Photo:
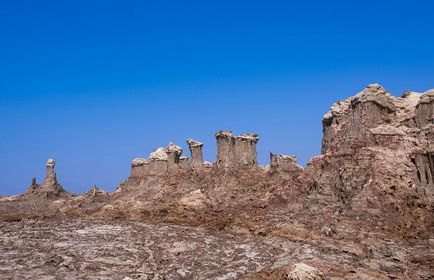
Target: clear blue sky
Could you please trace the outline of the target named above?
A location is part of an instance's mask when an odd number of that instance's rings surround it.
[[[302,164],[319,153],[322,134],[321,119],[333,102],[355,94],[369,83],[378,82],[398,96],[405,90],[424,91],[434,86],[434,1],[106,1],[26,1],[2,0],[0,7],[0,195],[23,192],[34,176],[43,181],[46,159],[54,157],[59,180],[71,192],[84,192],[94,184],[111,191],[129,175],[131,159],[148,155],[152,149],[172,141],[186,149],[185,139],[191,137],[205,143],[204,158],[209,161],[215,161],[216,149],[214,132],[224,128],[239,133],[259,133],[261,137],[258,147],[259,162],[267,165],[269,152],[296,154]]]

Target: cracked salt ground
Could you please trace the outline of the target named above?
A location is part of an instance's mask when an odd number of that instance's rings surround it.
[[[133,222],[121,221],[109,222],[86,220],[29,220],[18,222],[1,224],[0,251],[2,257],[0,261],[0,274],[3,279],[56,279],[60,278],[121,279],[128,277],[135,279],[203,279],[235,279],[249,272],[258,271],[267,266],[271,266],[287,253],[277,245],[276,239],[272,242],[247,234],[232,234],[220,232],[212,232],[204,229],[170,225],[149,225]]]

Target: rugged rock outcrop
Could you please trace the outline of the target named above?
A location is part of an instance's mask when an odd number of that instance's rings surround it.
[[[298,164],[297,163],[297,157],[295,156],[290,156],[281,154],[277,155],[277,154],[270,153],[270,170],[273,172],[277,172],[281,171],[285,172],[289,172],[292,174],[301,172],[304,169]]]
[[[57,180],[57,176],[55,172],[55,160],[51,159],[48,159],[46,165],[46,174],[43,185],[37,184],[36,178],[33,178],[31,184],[28,189],[26,193],[35,194],[39,196],[48,198],[49,197],[56,197],[60,195],[65,193],[63,188]]]
[[[47,161],[46,168],[47,168],[46,172],[46,176],[44,181],[44,185],[47,186],[53,186],[57,184],[58,184],[55,171],[54,172],[55,162],[53,159],[48,159]]]
[[[432,125],[433,124],[434,116],[434,90],[429,90],[431,91],[428,91],[421,97],[419,102],[416,107],[416,114],[415,118],[417,126],[417,127],[422,128],[423,128],[428,125]]]
[[[368,129],[375,128],[381,125],[387,125],[392,123],[396,117],[396,107],[393,96],[389,93],[381,86],[373,83],[355,96],[343,101],[340,101],[334,104],[324,117],[323,122],[323,135],[322,153],[333,152],[337,152],[344,153],[351,150],[371,145],[374,140],[372,134]]]
[[[217,147],[217,165],[224,168],[249,168],[258,166],[257,157],[256,144],[259,140],[258,134],[243,134],[239,136],[235,136],[229,131],[220,131],[216,133]]]
[[[202,150],[203,144],[199,142],[192,139],[188,139],[187,142],[188,145],[190,150],[191,156],[191,166],[194,168],[199,168],[203,166],[203,161]]]
[[[433,220],[430,214],[434,199],[432,177],[432,152],[434,140],[433,135],[432,114],[433,110],[432,91],[421,94],[409,92],[398,98],[390,94],[380,85],[375,84],[369,86],[355,96],[334,104],[324,117],[323,124],[324,133],[321,156],[313,158],[309,163],[303,176],[305,183],[304,187],[310,198],[320,202],[313,208],[322,211],[337,202],[344,204],[347,215],[365,217],[371,223],[385,227],[393,228],[398,231],[405,231],[409,228],[416,228],[410,235],[423,228],[427,229],[433,225]]]
[[[173,144],[155,149],[147,158],[135,158],[131,164],[131,172],[127,180],[121,183],[114,193],[107,193],[95,188],[83,195],[64,197],[54,196],[52,202],[46,199],[34,204],[34,193],[53,193],[63,191],[56,178],[53,161],[47,162],[47,176],[41,186],[34,179],[28,193],[18,197],[0,198],[0,217],[7,216],[11,221],[10,209],[19,209],[22,216],[56,216],[131,219],[157,223],[164,222],[197,225],[219,230],[246,231],[260,236],[271,235],[295,242],[291,257],[280,261],[279,266],[267,267],[249,279],[277,279],[281,276],[287,279],[322,279],[322,275],[334,279],[429,279],[434,273],[434,127],[433,121],[434,103],[434,90],[423,93],[406,92],[400,97],[393,96],[377,83],[368,86],[355,96],[334,104],[324,116],[321,155],[312,158],[304,169],[298,165],[295,156],[277,155],[270,153],[270,166],[258,166],[256,148],[259,138],[257,134],[242,134],[236,137],[229,131],[216,132],[217,150],[217,161],[213,163],[203,162],[202,151],[203,143],[187,139],[192,161],[183,155],[180,147]],[[323,272],[302,264],[293,266],[293,261],[310,263]],[[316,250],[315,258],[310,254]]]
[[[168,169],[171,169],[175,167],[179,164],[180,157],[182,153],[182,148],[170,142],[167,148],[167,152],[166,150],[167,155],[168,165]]]
[[[178,167],[181,160],[182,149],[178,146],[170,142],[166,148],[160,147],[156,149],[151,153],[147,159],[143,158],[136,158],[132,160],[131,167],[132,165],[131,172],[129,178],[132,179],[139,178],[143,178],[149,176],[166,176],[168,171]]]

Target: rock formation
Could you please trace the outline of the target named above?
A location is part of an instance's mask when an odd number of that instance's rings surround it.
[[[270,153],[270,170],[273,172],[281,171],[288,172],[297,172],[302,171],[303,168],[299,165],[297,163],[297,157],[295,156],[290,156],[281,154],[277,155],[272,153]]]
[[[404,231],[405,228],[420,228],[432,226],[433,220],[426,215],[414,214],[429,211],[434,199],[434,189],[432,181],[432,156],[434,149],[434,127],[432,123],[432,111],[433,113],[432,90],[422,94],[408,92],[397,99],[378,84],[369,86],[355,96],[334,104],[324,117],[323,124],[324,134],[322,148],[322,155],[314,158],[310,161],[303,175],[304,187],[310,198],[320,202],[313,208],[320,212],[337,202],[344,204],[348,215],[368,217],[371,224],[381,223],[383,227]],[[388,213],[387,218],[381,213]]]
[[[173,168],[179,164],[180,157],[182,153],[182,148],[170,142],[167,148],[166,154],[167,152],[168,165],[168,169],[172,169]]]
[[[190,150],[191,156],[191,166],[194,168],[199,168],[203,166],[203,161],[202,150],[203,144],[199,142],[192,139],[188,139],[187,142],[188,145]]]
[[[226,168],[249,168],[258,166],[257,157],[256,144],[259,139],[258,135],[254,134],[243,134],[239,136],[235,136],[229,131],[220,131],[216,133],[217,147],[217,165]]]
[[[330,150],[342,153],[346,151],[368,145],[373,141],[372,136],[369,129],[377,127],[384,124],[391,124],[396,117],[396,112],[397,108],[394,101],[394,97],[378,84],[372,84],[356,95],[346,100],[335,103],[324,117],[323,122],[323,130],[324,134],[323,138],[322,153],[326,153]]]
[[[178,146],[170,142],[166,148],[160,147],[152,151],[147,159],[143,158],[137,158],[133,159],[131,164],[132,168],[129,178],[142,178],[148,176],[165,176],[170,169],[176,168],[179,164],[181,159],[182,149]]]
[[[170,169],[179,168],[185,170],[196,169],[204,167],[208,168],[215,165],[227,168],[253,168],[258,166],[257,159],[256,144],[259,138],[256,134],[242,134],[236,137],[230,132],[221,131],[215,134],[218,145],[217,160],[216,164],[203,161],[202,152],[203,143],[190,139],[186,140],[191,153],[191,163],[188,162],[188,157],[182,155],[182,149],[178,146],[170,142],[167,148],[161,147],[156,149],[150,154],[148,158],[136,158],[132,160],[132,168],[129,178],[136,182],[149,176],[167,176]],[[291,171],[286,167],[281,167],[279,171]],[[294,165],[294,169],[299,165]]]
[[[421,97],[419,102],[416,107],[416,117],[415,115],[416,123],[418,128],[423,128],[428,125],[432,125],[433,124],[434,116],[434,90],[430,90],[432,91],[428,91]]]
[[[43,186],[44,185],[47,186],[54,186],[58,184],[55,171],[54,172],[55,162],[53,159],[49,159],[47,160],[46,169],[46,175]]]
[[[245,279],[277,279],[281,276],[287,279],[323,279],[323,274],[327,279],[430,279],[434,273],[434,153],[434,90],[423,93],[406,92],[400,97],[393,96],[378,84],[371,84],[354,96],[334,104],[323,118],[323,137],[320,155],[312,158],[304,169],[298,165],[295,156],[270,154],[270,167],[258,166],[256,146],[259,139],[257,134],[242,134],[236,137],[229,131],[216,132],[217,150],[217,162],[211,163],[202,160],[202,143],[189,139],[187,143],[191,153],[191,161],[183,155],[180,147],[173,144],[153,150],[147,158],[132,159],[129,179],[122,182],[114,193],[106,193],[95,188],[85,195],[41,200],[41,205],[35,205],[32,194],[61,189],[54,171],[54,160],[47,161],[47,175],[42,186],[33,180],[28,192],[20,197],[0,198],[0,216],[15,221],[8,209],[20,209],[22,217],[55,216],[131,219],[157,224],[161,222],[206,227],[211,230],[243,231],[259,236],[272,235],[284,243],[276,252],[286,246],[286,252],[291,252],[291,257],[281,259],[278,265],[269,266]],[[307,266],[302,261],[318,268]]]
[[[416,168],[417,180],[416,182],[420,184],[420,188],[422,191],[422,193],[431,197],[434,197],[434,153],[430,152],[429,153],[419,154],[415,154],[413,159],[412,159],[414,163]]]
[[[49,158],[46,163],[46,174],[43,185],[38,184],[35,177],[32,180],[32,182],[28,189],[26,193],[36,194],[45,198],[52,197],[56,197],[62,194],[66,194],[64,190],[57,180],[57,176],[55,172],[55,160]]]

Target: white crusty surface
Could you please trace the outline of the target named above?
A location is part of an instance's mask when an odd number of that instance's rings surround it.
[[[136,158],[132,160],[132,165],[135,166],[140,166],[148,163],[148,161],[144,158]]]
[[[281,159],[288,160],[296,162],[297,161],[297,157],[295,155],[291,155],[291,156],[283,154],[278,154],[280,155],[276,155],[277,157]]]
[[[180,203],[185,206],[198,207],[204,207],[207,202],[207,199],[200,189],[198,190],[196,190],[189,193],[180,199]]]
[[[169,142],[167,149],[167,151],[172,152],[176,152],[174,153],[181,154],[182,152],[182,148],[180,146],[176,145],[171,142]]]
[[[222,130],[218,132],[214,135],[217,137],[234,137],[233,133],[230,131],[226,131]]]
[[[256,142],[260,139],[259,138],[257,134],[242,134],[236,138],[249,141],[253,141]]]
[[[292,269],[287,276],[287,279],[292,280],[320,280],[324,279],[322,272],[315,268],[303,263],[296,263],[292,268]]]
[[[400,102],[401,100],[404,104],[413,109],[418,103],[422,95],[420,93],[414,92],[409,92],[410,91],[403,93],[403,94],[399,100]]]
[[[149,159],[154,160],[166,160],[168,159],[167,154],[167,149],[162,147],[160,147],[156,149],[150,154]]]
[[[203,146],[203,143],[200,142],[192,139],[191,138],[186,140],[188,145],[191,147],[198,146]]]
[[[54,167],[55,165],[55,160],[53,159],[48,159],[46,165],[49,167]]]

